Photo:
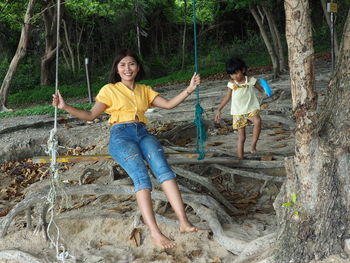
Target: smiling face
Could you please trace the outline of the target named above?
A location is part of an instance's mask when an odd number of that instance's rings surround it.
[[[122,81],[123,82],[127,82],[134,81],[139,71],[139,66],[137,62],[134,58],[130,56],[127,56],[120,60],[120,61],[117,65],[117,66],[116,70],[120,77]]]

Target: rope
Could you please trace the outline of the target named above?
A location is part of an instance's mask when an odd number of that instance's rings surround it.
[[[55,206],[57,199],[57,191],[59,190],[64,191],[59,181],[60,177],[59,172],[58,174],[59,169],[57,165],[58,146],[58,142],[56,134],[57,130],[57,113],[58,109],[55,106],[54,117],[54,126],[50,133],[49,138],[47,142],[47,149],[46,153],[51,155],[51,159],[50,170],[51,177],[50,190],[47,197],[47,201],[49,204],[48,212],[50,217],[48,225],[46,231],[51,244],[55,247],[56,251],[56,259],[59,261],[64,263],[71,259],[75,262],[75,257],[68,253],[63,245],[60,245],[60,230],[54,219],[56,214],[55,210]],[[56,53],[55,85],[55,95],[58,91],[58,72],[59,58],[60,22],[60,0],[57,0],[57,27],[56,34],[57,38]],[[68,200],[67,196],[64,192],[62,200]],[[49,233],[52,232],[52,235]]]
[[[195,114],[196,136],[196,151],[199,155],[198,160],[200,160],[204,159],[205,155],[204,142],[205,142],[207,138],[205,126],[202,121],[202,115],[204,111],[200,104],[199,87],[197,84],[196,89],[196,97]],[[193,3],[193,16],[194,38],[194,45],[195,67],[195,71],[198,75],[198,61],[197,42],[196,21],[196,2],[197,1],[193,0],[192,5]]]

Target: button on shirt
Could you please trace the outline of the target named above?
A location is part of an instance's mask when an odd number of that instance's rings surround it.
[[[144,114],[147,110],[152,107],[152,103],[155,97],[159,95],[159,93],[155,91],[149,86],[141,84],[136,84],[134,90],[131,90],[127,87],[121,82],[118,82],[114,84],[108,84],[103,86],[96,97],[96,101],[103,103],[107,106],[106,113],[110,115],[108,123],[111,125],[117,123],[136,120],[137,117],[140,122],[147,123],[148,121]]]

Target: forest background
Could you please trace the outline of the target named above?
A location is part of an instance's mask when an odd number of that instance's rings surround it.
[[[65,97],[87,97],[86,79],[84,62],[85,58],[89,58],[90,77],[94,95],[106,83],[114,55],[119,49],[127,47],[138,52],[146,68],[147,79],[142,82],[155,86],[171,82],[187,81],[194,70],[194,49],[192,0],[67,0],[62,2],[59,72],[59,88]],[[197,0],[197,36],[199,60],[199,70],[203,77],[223,73],[225,60],[232,55],[241,56],[249,66],[268,65],[275,78],[287,68],[287,46],[285,38],[285,24],[284,1],[279,0],[267,1],[243,0],[210,1]],[[19,64],[7,92],[6,100],[1,102],[8,108],[16,109],[36,105],[44,105],[48,103],[54,90],[55,76],[56,20],[56,1],[52,0],[35,1],[29,22],[31,26],[25,55]],[[0,0],[0,80],[3,81],[18,45],[23,25],[23,19],[30,1],[24,0]],[[315,0],[310,3],[315,53],[330,51],[330,19],[325,0]],[[338,9],[335,21],[335,43],[337,52],[337,35],[341,36],[350,0],[337,1]],[[51,107],[36,107],[30,112],[40,114],[52,110]],[[21,111],[0,113],[0,117],[22,114]],[[83,103],[82,107],[89,106]]]

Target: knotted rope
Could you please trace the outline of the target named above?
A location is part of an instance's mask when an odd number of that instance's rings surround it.
[[[204,159],[205,155],[204,143],[207,139],[206,131],[204,123],[202,121],[202,115],[204,111],[200,104],[199,87],[197,84],[196,89],[196,97],[195,114],[196,136],[196,151],[199,155],[198,160],[200,160]],[[198,65],[197,44],[196,19],[196,2],[197,1],[193,0],[192,5],[193,3],[193,16],[194,38],[194,43],[195,71],[198,75]]]
[[[56,251],[56,256],[57,260],[64,263],[69,262],[69,259],[73,259],[75,262],[75,257],[71,255],[67,252],[65,248],[60,242],[60,230],[54,219],[56,214],[55,209],[55,205],[57,201],[57,190],[64,191],[60,182],[59,168],[57,167],[58,142],[56,134],[57,130],[57,113],[58,109],[55,106],[54,117],[54,128],[50,131],[50,135],[47,144],[47,149],[46,153],[51,155],[50,173],[51,175],[50,190],[47,197],[47,201],[49,204],[48,212],[50,217],[48,225],[46,231],[51,244],[55,247]],[[55,95],[58,91],[58,66],[59,58],[60,22],[60,0],[57,0],[57,29],[56,34],[57,38],[56,53],[56,59],[55,82]],[[65,193],[62,195],[65,200],[69,199]]]

